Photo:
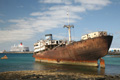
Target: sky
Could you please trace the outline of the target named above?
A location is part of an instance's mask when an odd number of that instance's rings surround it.
[[[13,44],[18,45],[21,41],[25,46],[29,46],[30,50],[32,51],[34,50],[34,46],[33,44],[39,40],[45,38],[44,34],[53,34],[53,39],[59,40],[60,39],[68,39],[68,32],[67,28],[63,28],[63,26],[68,24],[68,15],[66,14],[69,14],[69,23],[70,25],[74,25],[74,28],[71,28],[72,41],[73,40],[78,41],[80,40],[82,35],[92,32],[101,31],[106,31],[114,37],[113,40],[111,47],[114,48],[120,48],[120,0],[0,0],[0,51],[7,50],[8,52]]]

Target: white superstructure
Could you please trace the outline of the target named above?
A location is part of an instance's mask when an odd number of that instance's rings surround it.
[[[15,46],[11,46],[11,50],[9,51],[16,52],[25,52],[29,51],[29,47],[24,46],[21,42],[18,46],[13,45]]]
[[[98,31],[100,32],[95,32],[84,35],[80,38],[83,40],[87,40],[86,39],[98,37],[103,36],[107,36],[107,32],[105,31]]]
[[[52,34],[49,34],[45,35],[45,40],[41,40],[35,43],[34,44],[34,53],[36,53],[47,50],[52,49],[56,47],[61,45],[65,45],[65,41],[61,40],[57,41],[59,40],[53,40],[52,38]]]

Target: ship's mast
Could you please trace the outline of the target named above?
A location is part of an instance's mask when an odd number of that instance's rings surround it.
[[[68,28],[69,40],[69,44],[71,41],[71,27],[74,28],[74,25],[70,25],[69,22],[69,12],[67,10],[68,21],[68,25],[64,25],[64,27]]]

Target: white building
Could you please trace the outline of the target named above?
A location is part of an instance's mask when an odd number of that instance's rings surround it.
[[[109,52],[120,52],[120,48],[111,48],[110,47]]]

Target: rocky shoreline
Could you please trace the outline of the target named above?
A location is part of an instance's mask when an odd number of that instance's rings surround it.
[[[46,70],[42,71],[12,71],[4,72],[0,72],[0,80],[120,80],[120,75],[113,76],[109,75],[110,76],[106,75],[94,75],[90,74],[92,75],[88,75],[81,73],[74,73],[60,72],[56,72],[56,70]]]

